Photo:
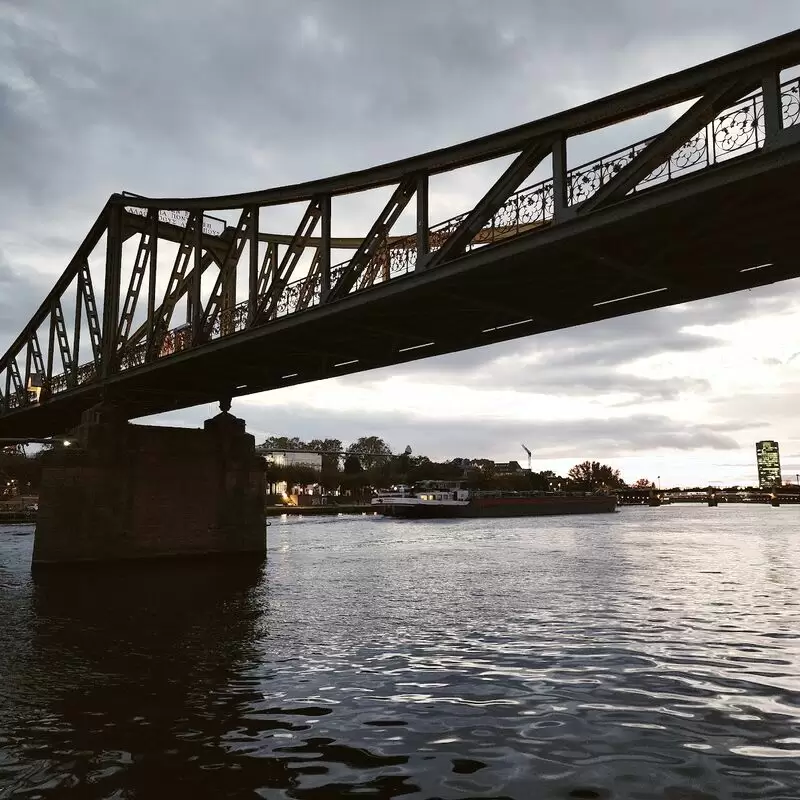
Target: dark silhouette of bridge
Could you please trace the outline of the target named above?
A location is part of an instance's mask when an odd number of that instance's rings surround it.
[[[125,194],[111,196],[58,281],[0,360],[0,436],[50,436],[75,426],[84,410],[103,400],[130,418],[369,369],[768,284],[800,275],[795,232],[800,208],[800,80],[788,71],[800,65],[800,30],[544,119],[473,141],[355,173],[287,187],[220,197],[154,199]],[[434,225],[429,218],[430,180],[444,173],[504,158],[502,173],[470,210]],[[664,109],[674,109],[669,123],[656,135],[575,167],[568,164],[567,145],[576,137]],[[346,239],[332,235],[337,203],[347,195],[378,189],[391,195],[364,236]],[[294,233],[272,234],[266,222],[278,210],[299,206],[303,210]],[[534,169],[548,176],[527,184]]]

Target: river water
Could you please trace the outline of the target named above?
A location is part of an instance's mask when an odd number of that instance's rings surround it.
[[[31,526],[0,527],[0,798],[333,798],[346,796],[432,798],[503,797],[518,798],[708,800],[715,798],[798,800],[800,790],[800,508],[698,507],[624,508],[617,515],[424,523],[361,517],[272,520],[267,563],[164,564],[30,576]]]

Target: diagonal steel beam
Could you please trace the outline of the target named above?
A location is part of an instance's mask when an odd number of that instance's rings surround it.
[[[60,298],[75,278],[82,260],[88,257],[106,231],[108,214],[108,203],[106,205],[66,268],[28,323],[0,359],[0,371],[4,370],[10,358],[20,352],[26,341],[31,330],[37,329],[42,323],[50,312],[52,303],[55,299]]]
[[[315,288],[322,283],[323,267],[323,248],[316,248],[309,272],[300,288],[297,303],[295,307],[295,311],[305,310],[312,303]]]
[[[60,300],[55,301],[53,311],[56,337],[61,357],[64,372],[70,374],[72,370],[72,358],[70,348],[69,340],[64,319],[63,309]]]
[[[378,217],[330,291],[324,302],[331,302],[344,296],[351,291],[363,274],[385,240],[389,232],[416,192],[417,186],[417,176],[407,176],[399,183],[388,202]]]
[[[461,223],[436,252],[430,255],[425,263],[425,269],[428,270],[463,254],[468,246],[525,179],[552,150],[553,138],[534,140],[525,147]]]
[[[283,257],[268,289],[263,296],[258,297],[254,316],[251,325],[257,325],[270,319],[277,308],[280,298],[294,271],[322,215],[322,202],[318,199],[314,199],[308,205],[291,243]]]
[[[151,210],[148,214],[151,219],[151,225],[141,233],[139,245],[127,289],[117,334],[118,346],[122,347],[128,339],[145,274],[149,266],[154,270],[153,255],[154,234],[152,224],[153,220],[157,218],[158,211]]]
[[[94,363],[96,367],[100,364],[102,338],[99,319],[88,260],[86,260],[80,265],[79,283],[78,283],[86,314]],[[76,364],[79,357],[79,353],[76,345],[75,351],[76,355]],[[76,301],[80,302],[81,296]]]
[[[258,296],[261,297],[265,294],[270,283],[277,271],[279,263],[279,246],[277,242],[270,242],[267,247],[261,267],[259,275],[258,286]]]
[[[156,315],[152,339],[148,348],[147,360],[153,359],[160,351],[169,326],[174,309],[182,293],[179,289],[188,290],[188,285],[186,281],[188,268],[195,241],[194,232],[196,226],[201,225],[202,211],[190,214],[181,241],[172,269],[163,301]]]
[[[155,334],[154,329],[160,315],[165,307],[164,303],[168,301],[172,303],[174,307],[188,290],[194,278],[194,269],[182,279],[173,294],[167,297],[161,305],[151,313],[148,308],[148,319],[144,322],[131,334],[126,343],[126,348],[133,348],[148,336],[152,338]],[[201,271],[205,271],[211,264],[218,261],[213,253],[206,251],[201,261]],[[152,326],[153,332],[149,332]]]
[[[44,379],[45,375],[44,364],[37,333],[34,331],[29,342],[30,359],[34,371],[39,374],[40,382]],[[26,387],[33,374],[29,367],[26,377]]]
[[[217,279],[201,318],[197,341],[206,341],[210,339],[215,319],[228,305],[231,299],[235,300],[236,272],[247,238],[247,233],[253,223],[253,207],[243,209],[221,265]],[[231,307],[236,304],[232,302]]]
[[[13,382],[14,390],[17,396],[19,405],[25,403],[27,396],[24,391],[19,369],[16,358],[16,356],[9,360],[9,369],[10,377]],[[7,389],[8,387],[8,378],[7,380]]]
[[[593,195],[577,207],[578,214],[585,215],[622,198],[640,182],[668,160],[678,148],[712,121],[722,111],[760,85],[761,75],[744,75],[713,83],[694,104],[662,133],[655,137],[644,149]]]

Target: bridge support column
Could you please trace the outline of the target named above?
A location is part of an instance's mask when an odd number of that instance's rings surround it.
[[[96,407],[86,412],[70,446],[44,453],[39,508],[33,555],[33,567],[52,564],[144,558],[245,553],[264,556],[266,549],[264,462],[254,454],[254,437],[245,432],[245,423],[225,411],[206,422],[203,429],[134,425],[118,417],[112,408]]]

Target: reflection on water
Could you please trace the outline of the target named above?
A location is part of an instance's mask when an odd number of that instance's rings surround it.
[[[800,508],[663,508],[598,517],[413,523],[364,517],[286,522],[271,526],[269,562],[171,563],[29,576],[30,528],[0,528],[0,797],[150,798],[155,797],[327,798],[365,794],[373,797],[656,798],[668,800],[800,798],[800,538],[795,534]]]

